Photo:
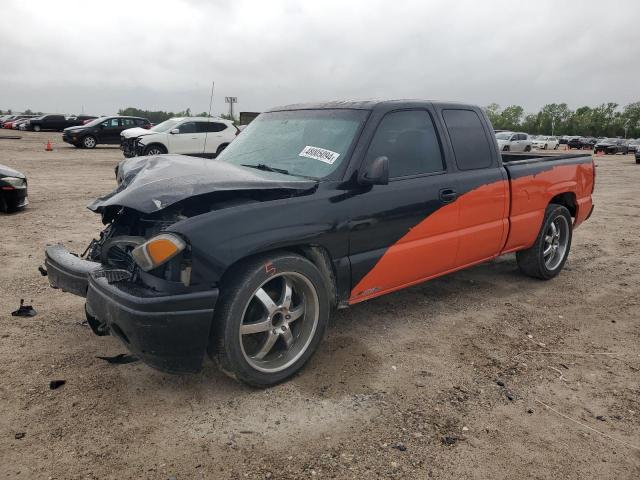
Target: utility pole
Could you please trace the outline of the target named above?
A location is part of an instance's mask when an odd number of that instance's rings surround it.
[[[225,103],[228,103],[229,105],[229,114],[231,119],[233,120],[234,118],[233,110],[233,106],[236,102],[237,104],[237,97],[225,97]]]

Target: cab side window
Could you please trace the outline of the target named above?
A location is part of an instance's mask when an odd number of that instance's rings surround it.
[[[182,134],[196,133],[198,131],[197,127],[196,122],[186,122],[179,126],[179,133]]]
[[[134,119],[126,118],[122,119],[121,118],[121,122],[122,126],[128,128],[135,127],[136,123]]]
[[[366,157],[367,162],[381,156],[386,156],[389,160],[389,178],[395,178],[440,172],[445,169],[441,147],[433,122],[429,113],[423,110],[389,112],[379,124],[368,150]]]
[[[472,170],[490,167],[493,162],[493,157],[490,145],[481,121],[478,115],[475,111],[462,109],[447,109],[442,112],[451,141],[457,166],[461,170]],[[511,140],[517,140],[519,136],[518,134],[513,134]]]

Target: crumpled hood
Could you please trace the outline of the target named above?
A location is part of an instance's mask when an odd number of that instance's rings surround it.
[[[157,132],[151,132],[150,130],[139,127],[133,127],[135,128],[130,128],[122,131],[121,136],[125,138],[129,138],[138,137],[144,135],[148,135]]]
[[[27,178],[25,176],[25,175],[11,168],[4,165],[0,165],[0,178],[7,177]]]
[[[194,196],[221,191],[234,191],[284,189],[303,191],[311,189],[317,185],[317,181],[299,177],[238,166],[225,162],[201,158],[170,154],[148,157],[137,157],[121,162],[119,175],[122,180],[118,187],[110,193],[97,199],[88,205],[89,210],[102,213],[108,207],[126,207],[148,214],[164,209],[177,202]]]

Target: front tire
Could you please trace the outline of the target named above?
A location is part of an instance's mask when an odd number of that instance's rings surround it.
[[[144,153],[145,156],[150,156],[163,154],[167,153],[165,149],[161,146],[156,144],[152,144],[145,148]]]
[[[258,257],[241,263],[225,277],[216,308],[209,351],[211,357],[227,375],[252,386],[267,387],[282,382],[299,371],[314,353],[323,337],[328,323],[330,304],[326,280],[315,265],[305,258],[291,253],[275,253]]]
[[[532,148],[530,148],[532,147],[528,145],[526,146],[525,147],[524,152],[530,152]]]
[[[559,274],[568,258],[572,237],[572,221],[570,213],[566,207],[552,203],[547,207],[541,229],[534,244],[528,249],[517,252],[516,257],[519,269],[526,275],[539,279],[548,280]]]
[[[82,144],[83,148],[85,148],[92,149],[96,147],[97,143],[96,138],[91,135],[86,135],[82,140]]]
[[[40,132],[41,130],[41,126],[37,125],[36,125],[33,127],[33,131],[36,132]]]

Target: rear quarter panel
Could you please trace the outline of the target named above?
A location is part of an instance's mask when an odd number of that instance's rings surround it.
[[[592,200],[591,196],[594,182],[594,165],[591,156],[581,156],[565,159],[553,159],[527,163],[504,164],[510,179],[511,198],[510,231],[502,254],[530,247],[534,242],[540,230],[546,208],[555,196],[565,193],[571,193],[575,196],[576,208],[576,214],[574,218],[574,228],[581,224],[590,213],[592,206]]]

